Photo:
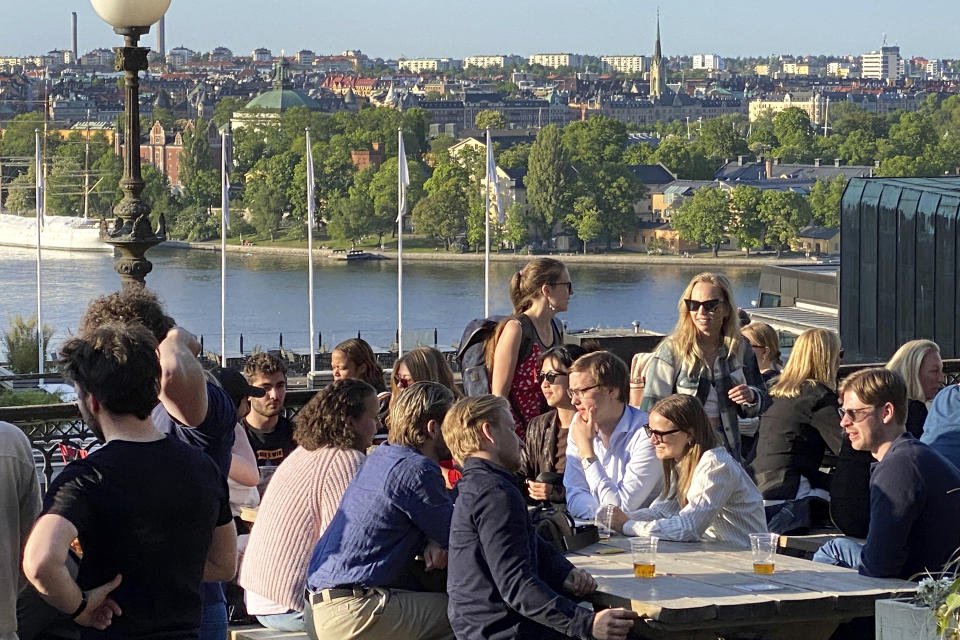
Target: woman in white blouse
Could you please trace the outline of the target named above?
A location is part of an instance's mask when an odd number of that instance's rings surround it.
[[[719,442],[699,401],[691,395],[674,394],[657,402],[650,412],[648,425],[644,427],[664,468],[665,485],[660,496],[650,507],[627,513],[615,507],[612,527],[626,535],[655,535],[665,540],[719,542],[749,548],[749,533],[767,531],[762,496],[743,468]]]

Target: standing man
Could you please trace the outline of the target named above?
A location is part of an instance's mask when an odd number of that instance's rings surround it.
[[[663,481],[663,471],[652,444],[642,428],[648,421],[648,413],[627,404],[629,395],[627,366],[620,358],[608,351],[599,351],[582,356],[574,362],[569,371],[569,387],[567,392],[577,412],[569,431],[566,468],[564,474],[568,511],[576,518],[593,519],[600,505],[614,505],[625,511],[633,511],[648,506],[660,493]]]
[[[597,584],[585,570],[575,568],[562,554],[535,533],[522,495],[515,484],[521,461],[521,449],[508,403],[501,397],[486,395],[462,399],[453,406],[443,421],[443,434],[456,460],[463,462],[463,476],[457,486],[459,493],[451,524],[448,582],[449,618],[458,639],[506,640],[516,638],[539,638],[625,639],[638,614],[624,609],[608,609],[595,614],[562,594],[581,596],[596,590]]]
[[[107,324],[88,331],[82,337],[71,339],[61,348],[63,373],[75,386],[81,415],[103,446],[85,459],[73,462],[54,480],[44,500],[44,511],[30,535],[24,554],[24,573],[52,606],[67,614],[81,626],[102,630],[110,626],[123,638],[197,636],[201,615],[200,580],[229,580],[236,570],[236,538],[230,514],[224,477],[211,459],[199,450],[156,430],[150,414],[158,399],[161,372],[156,339],[139,324]],[[76,537],[84,551],[76,582],[66,568],[67,552]],[[98,637],[85,630],[82,637]]]
[[[938,574],[960,547],[960,530],[955,525],[960,519],[960,471],[937,452],[914,438],[905,428],[907,405],[906,384],[898,374],[886,369],[874,368],[859,371],[846,378],[841,385],[841,424],[854,450],[869,451],[877,461],[873,466],[870,479],[870,516],[868,533],[864,546],[847,538],[834,538],[819,549],[813,560],[857,569],[861,574],[874,577],[894,577],[909,579],[928,573]]]
[[[246,362],[243,372],[249,384],[261,390],[259,395],[250,397],[250,411],[242,421],[262,474],[266,479],[297,445],[293,438],[293,426],[289,419],[282,415],[286,393],[286,367],[282,360],[265,352],[260,352],[251,356]]]
[[[450,521],[453,508],[438,461],[450,457],[441,432],[441,423],[454,398],[450,389],[436,382],[417,382],[394,399],[389,422],[389,445],[378,446],[367,458],[342,497],[339,508],[314,549],[308,569],[307,590],[317,636],[336,640],[416,638],[420,640],[453,639],[453,634],[447,616],[447,593],[425,590],[420,574],[446,568]]]
[[[23,547],[40,509],[40,493],[30,440],[17,426],[0,421],[0,640],[17,640],[17,621],[16,610],[17,596],[24,583],[20,567]]]

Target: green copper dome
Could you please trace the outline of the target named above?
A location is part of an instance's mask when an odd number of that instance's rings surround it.
[[[302,106],[312,110],[319,110],[320,106],[314,99],[303,93],[295,90],[287,89],[274,89],[258,96],[246,104],[246,109],[287,111],[290,107]]]

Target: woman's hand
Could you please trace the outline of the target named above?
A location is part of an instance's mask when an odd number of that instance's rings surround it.
[[[555,489],[553,485],[546,483],[527,480],[528,491],[532,500],[545,501],[552,500],[554,495]]]
[[[624,513],[620,507],[614,506],[612,511],[611,522],[611,529],[620,533],[623,534],[623,526],[630,518]]]
[[[728,395],[729,399],[736,404],[744,405],[747,404],[755,404],[757,400],[754,390],[746,384],[742,384],[730,389]]]

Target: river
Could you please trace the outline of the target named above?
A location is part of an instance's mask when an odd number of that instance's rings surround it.
[[[238,351],[241,332],[246,352],[256,344],[270,349],[278,345],[281,331],[285,348],[308,349],[307,257],[230,253],[227,257],[227,352]],[[665,332],[676,322],[676,301],[691,276],[704,269],[694,265],[587,266],[575,263],[570,269],[575,291],[568,311],[560,315],[570,330],[592,327],[630,327],[635,320],[644,328]],[[315,327],[328,347],[359,333],[376,348],[386,349],[394,339],[397,315],[397,268],[394,260],[341,264],[317,263],[315,274]],[[404,266],[404,344],[418,337],[431,344],[435,328],[441,348],[458,342],[466,322],[483,314],[483,262],[405,261]],[[170,314],[185,328],[203,336],[207,349],[219,350],[220,318],[220,255],[216,252],[159,247],[148,254],[155,267],[146,282],[158,294]],[[48,251],[43,253],[43,323],[55,328],[54,346],[75,329],[89,299],[118,289],[119,281],[109,254]],[[14,314],[28,316],[36,312],[36,255],[34,250],[0,247],[0,329],[5,333],[7,319]],[[517,267],[513,264],[494,262],[491,266],[491,313],[509,313],[508,280]],[[756,298],[759,269],[731,267],[724,269],[732,281],[737,304],[745,308]]]

